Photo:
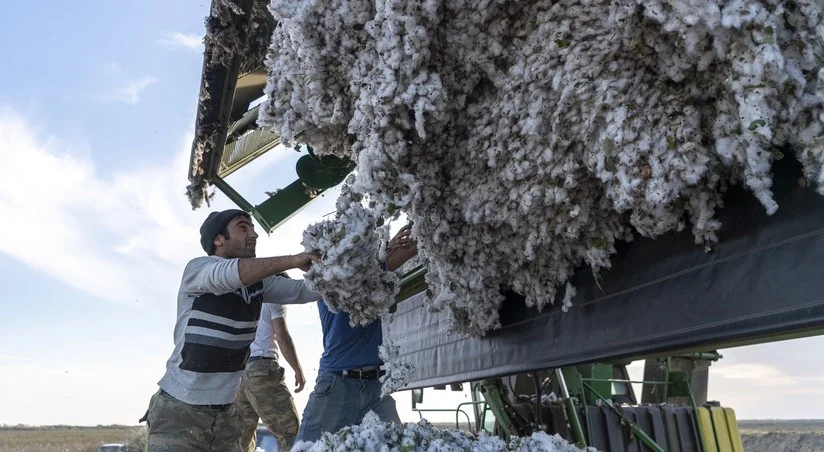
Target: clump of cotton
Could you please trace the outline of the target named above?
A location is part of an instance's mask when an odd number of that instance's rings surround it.
[[[566,441],[558,435],[550,436],[542,432],[534,433],[531,437],[515,438],[507,445],[502,439],[482,434],[476,437],[466,432],[437,429],[425,420],[415,423],[397,424],[382,422],[374,412],[368,412],[361,424],[344,428],[334,433],[325,433],[315,442],[299,442],[294,445],[292,452],[324,452],[332,450],[364,450],[433,452],[444,451],[499,452],[509,451],[528,452],[564,452],[597,451],[593,448],[580,449]]]
[[[290,140],[297,137],[320,152],[351,157],[359,164],[353,190],[370,196],[377,217],[406,212],[427,271],[431,307],[448,311],[457,330],[479,336],[498,326],[502,285],[523,294],[528,304],[542,308],[559,298],[568,309],[575,291],[566,285],[575,268],[586,264],[596,273],[609,268],[616,241],[689,228],[699,246],[712,246],[720,225],[715,216],[728,185],[741,184],[749,189],[771,215],[779,208],[771,193],[771,163],[788,147],[802,163],[806,180],[824,194],[824,6],[820,1],[604,0],[473,1],[441,0],[311,0],[302,2],[272,0],[270,9],[277,23],[266,62],[270,74],[259,122]]]
[[[385,373],[380,379],[382,391],[380,396],[384,397],[402,388],[407,385],[412,377],[414,366],[400,356],[400,347],[394,344],[390,339],[385,337],[383,343],[379,348],[379,356],[383,363],[381,368]],[[388,318],[383,320],[388,322]]]
[[[362,196],[353,192],[346,184],[337,203],[338,210],[334,219],[327,219],[311,225],[304,232],[302,244],[307,251],[318,252],[322,255],[320,262],[314,263],[305,275],[309,287],[323,295],[325,303],[334,312],[344,311],[350,313],[350,325],[367,325],[383,315],[387,315],[399,289],[399,278],[395,273],[386,271],[385,260],[388,228],[380,226],[373,212],[362,204]]]

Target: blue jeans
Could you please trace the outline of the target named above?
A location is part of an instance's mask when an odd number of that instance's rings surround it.
[[[313,391],[310,395],[302,417],[296,441],[317,441],[324,431],[334,433],[344,427],[361,423],[365,415],[370,411],[374,411],[382,421],[400,423],[394,399],[390,396],[380,398],[381,386],[379,380],[358,380],[320,371]]]

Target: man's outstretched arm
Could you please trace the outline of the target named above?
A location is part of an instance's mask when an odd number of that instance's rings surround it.
[[[304,252],[296,255],[278,257],[258,258],[244,258],[238,259],[238,272],[241,282],[246,286],[256,283],[266,278],[291,269],[296,268],[307,271],[312,263],[320,261],[320,256],[314,253],[308,253]]]
[[[182,282],[183,291],[193,293],[213,293],[218,295],[235,291],[244,286],[248,286],[266,278],[292,268],[299,268],[307,270],[311,263],[319,260],[319,256],[313,253],[303,253],[292,256],[257,258],[225,259],[216,259],[206,256],[193,259],[189,263],[184,271]]]

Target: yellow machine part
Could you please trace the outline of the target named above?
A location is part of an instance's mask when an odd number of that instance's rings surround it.
[[[717,407],[701,407],[697,409],[699,429],[704,452],[744,452],[744,449],[735,414],[733,410],[729,408]]]

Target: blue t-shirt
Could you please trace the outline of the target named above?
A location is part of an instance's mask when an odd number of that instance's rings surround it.
[[[317,304],[322,328],[324,349],[320,362],[319,369],[323,371],[341,371],[356,368],[384,364],[379,356],[378,349],[382,342],[382,325],[379,319],[364,327],[351,327],[349,323],[350,319],[348,313],[342,312],[335,314],[330,311],[322,299]]]

